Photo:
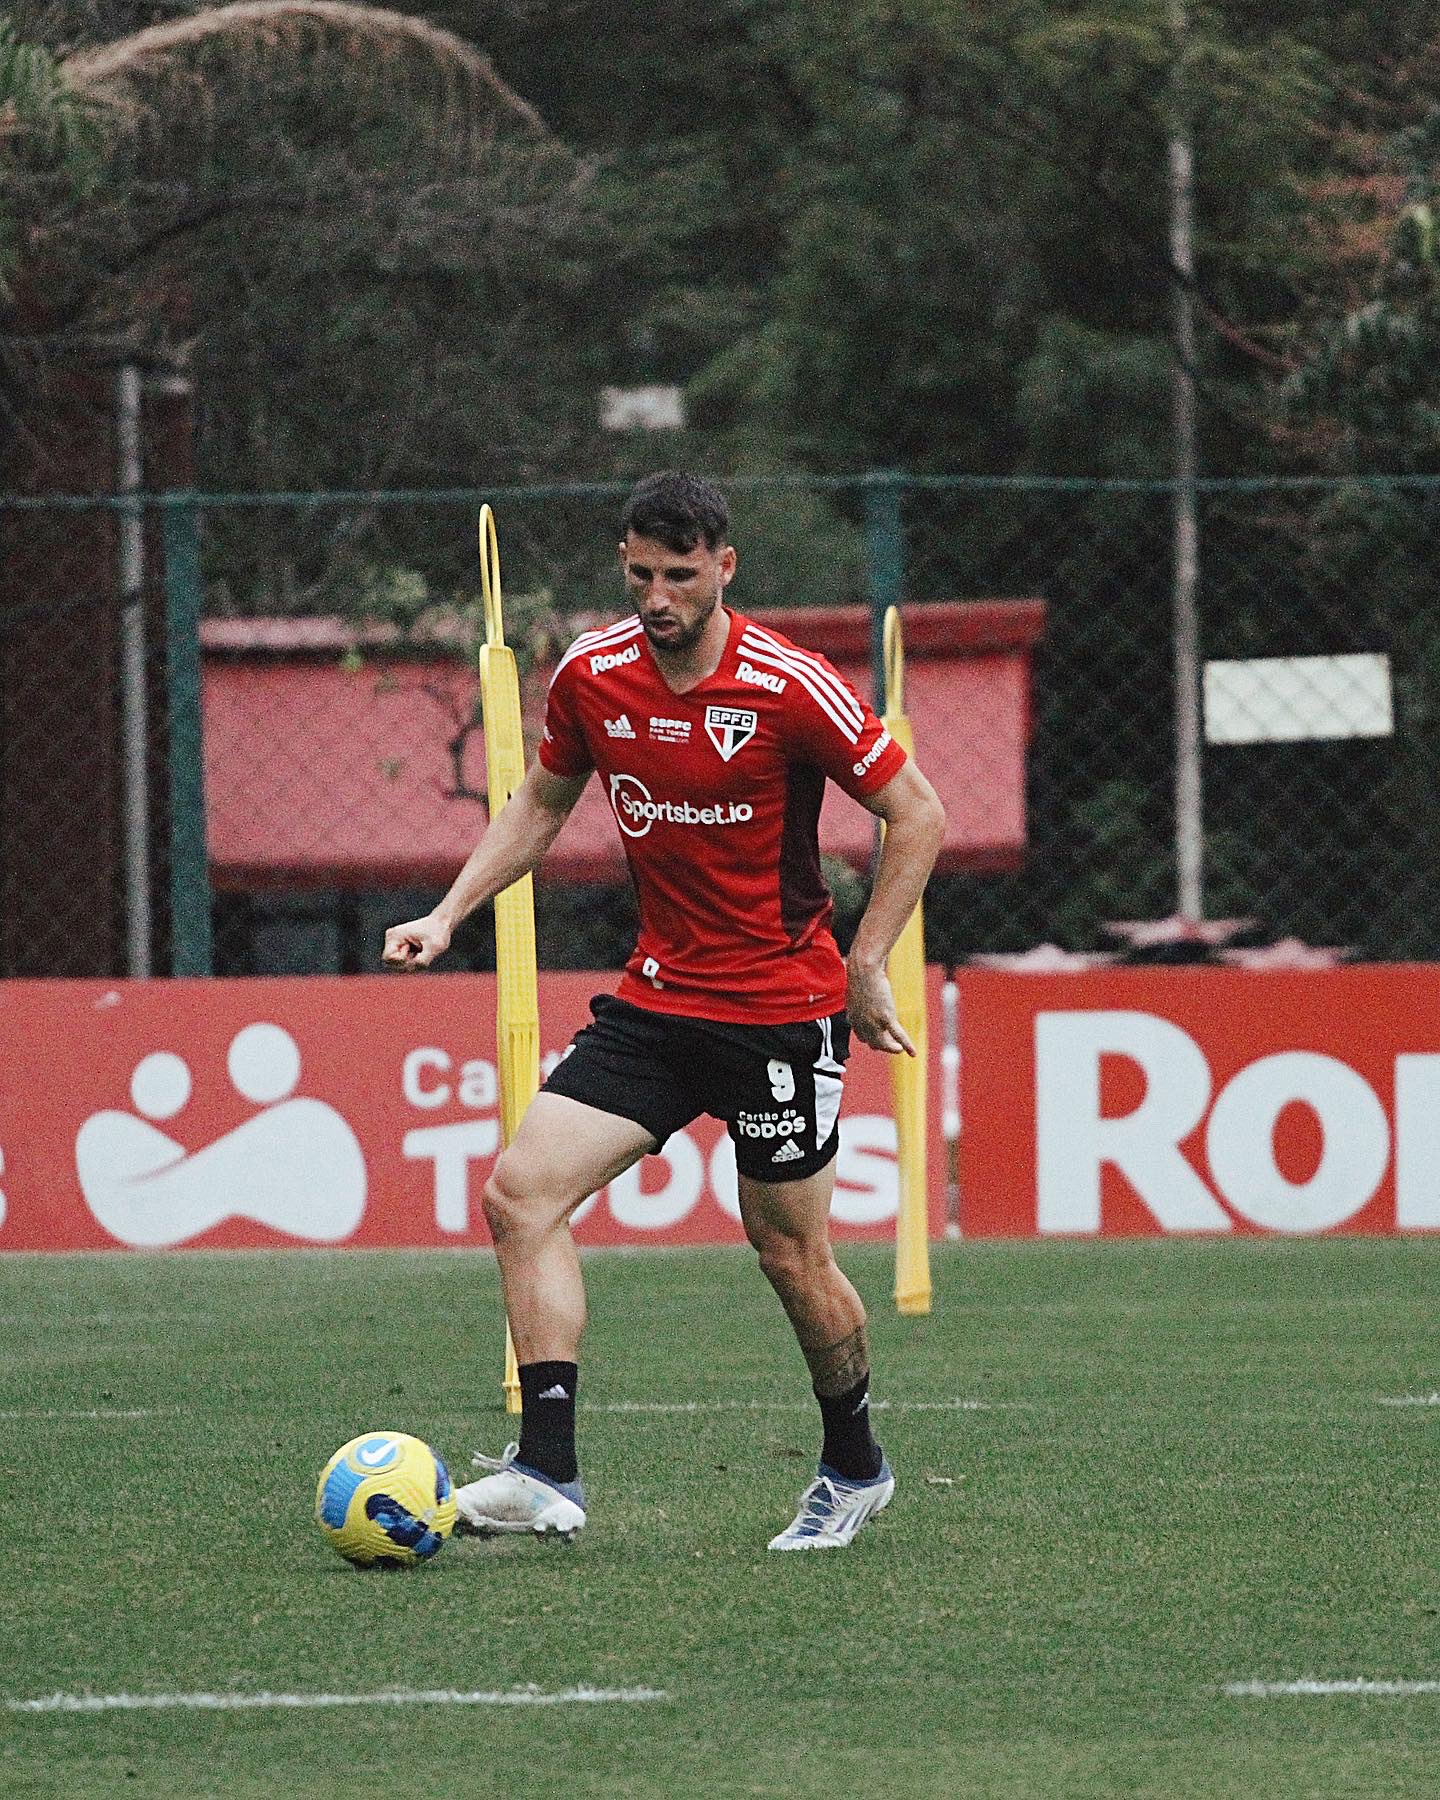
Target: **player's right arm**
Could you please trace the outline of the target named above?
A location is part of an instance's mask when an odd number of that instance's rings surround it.
[[[382,960],[391,969],[416,969],[428,966],[449,946],[454,930],[468,915],[530,871],[540,862],[580,797],[590,772],[575,776],[556,775],[536,759],[521,786],[491,822],[440,904],[427,916],[387,929]]]

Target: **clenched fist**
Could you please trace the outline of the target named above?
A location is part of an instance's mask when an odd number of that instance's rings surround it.
[[[426,967],[445,951],[450,942],[450,927],[433,913],[420,919],[391,927],[386,931],[382,959],[386,967],[404,970],[412,970]]]

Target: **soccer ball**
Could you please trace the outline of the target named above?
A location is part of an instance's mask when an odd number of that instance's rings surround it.
[[[374,1431],[355,1437],[336,1451],[319,1476],[314,1514],[324,1536],[340,1555],[358,1567],[406,1567],[435,1557],[455,1526],[456,1509],[451,1480],[443,1462],[423,1440],[400,1432]]]

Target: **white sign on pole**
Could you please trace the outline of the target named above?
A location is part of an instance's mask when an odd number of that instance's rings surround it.
[[[1380,653],[1212,661],[1205,665],[1203,684],[1205,736],[1209,744],[1244,744],[1332,739],[1389,737],[1394,732],[1390,658]]]

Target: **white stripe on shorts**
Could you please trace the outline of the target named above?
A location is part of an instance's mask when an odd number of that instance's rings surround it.
[[[843,1090],[843,1080],[837,1076],[823,1073],[817,1064],[814,1074],[815,1094],[816,1146],[817,1150],[825,1145],[835,1128],[840,1108]]]
[[[821,1052],[814,1065],[817,1070],[843,1078],[844,1072],[843,1066],[836,1061],[833,1048],[832,1020],[827,1016],[818,1021],[821,1028],[822,1041]]]

